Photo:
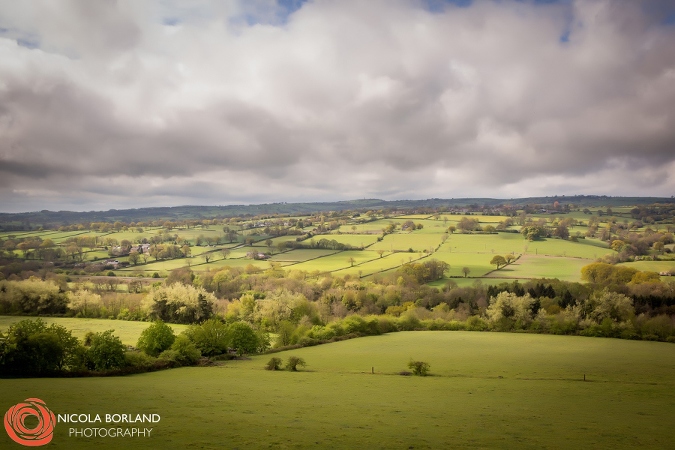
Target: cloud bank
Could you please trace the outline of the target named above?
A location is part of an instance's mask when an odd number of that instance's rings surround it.
[[[247,1],[231,2],[48,1],[0,2],[0,210],[8,212],[47,209],[86,210],[149,206],[337,200],[357,198],[508,197],[565,194],[647,195],[675,195],[675,11],[667,1],[569,1],[540,3],[531,1],[432,2],[395,0],[321,0],[302,2]]]

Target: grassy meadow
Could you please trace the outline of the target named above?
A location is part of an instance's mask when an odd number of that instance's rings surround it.
[[[94,319],[88,318],[70,318],[42,317],[41,320],[48,324],[56,323],[72,331],[73,336],[82,339],[87,332],[100,332],[113,329],[115,335],[119,337],[124,344],[135,346],[142,331],[146,329],[150,324],[149,322],[141,322],[117,320]],[[33,317],[9,316],[0,316],[0,333],[5,331],[14,323],[26,319],[36,319]],[[176,334],[180,333],[187,328],[187,325],[173,324],[169,324]]]
[[[402,332],[335,343],[273,354],[285,360],[290,354],[304,358],[308,366],[300,372],[270,372],[262,369],[270,354],[210,367],[185,368],[123,377],[101,377],[74,379],[2,379],[0,408],[6,408],[29,397],[42,398],[55,413],[156,413],[162,415],[149,438],[68,438],[68,424],[57,424],[50,448],[102,448],[314,448],[433,449],[444,448],[584,449],[672,448],[672,418],[675,411],[675,348],[672,344],[564,336],[468,332]],[[399,375],[411,358],[429,362],[432,375],[426,378]],[[4,433],[0,437],[0,447],[9,449],[12,444]]]

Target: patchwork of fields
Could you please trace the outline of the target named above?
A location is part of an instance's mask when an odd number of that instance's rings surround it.
[[[451,278],[463,286],[478,280],[491,284],[497,279],[527,279],[547,277],[570,281],[580,281],[580,268],[600,258],[617,253],[607,243],[594,238],[567,239],[550,238],[528,241],[519,232],[520,226],[512,225],[497,233],[463,233],[456,230],[464,217],[476,219],[481,226],[495,226],[509,218],[504,216],[460,215],[431,215],[417,214],[342,224],[330,232],[303,239],[294,234],[277,237],[263,234],[264,228],[248,229],[233,224],[230,228],[240,233],[230,243],[219,227],[201,227],[164,229],[160,227],[147,227],[140,232],[136,230],[99,232],[87,231],[41,231],[0,233],[0,237],[34,237],[49,238],[57,245],[63,245],[71,237],[95,236],[99,242],[127,240],[137,242],[140,237],[149,237],[170,233],[180,242],[190,245],[189,257],[173,259],[160,259],[147,255],[142,260],[113,272],[121,276],[167,276],[170,271],[188,266],[194,271],[218,270],[227,267],[268,269],[271,262],[290,270],[301,270],[310,273],[327,273],[365,277],[390,273],[406,263],[431,258],[446,262],[450,266],[443,279],[432,283],[438,287]],[[664,272],[675,269],[675,261],[637,261],[626,265],[645,270]],[[581,220],[579,224],[570,226],[570,234],[583,237],[588,229],[587,216],[578,211],[565,216]],[[104,261],[110,257],[104,248],[85,249],[83,255],[86,262]],[[520,260],[498,270],[490,263],[493,256],[512,254]],[[317,248],[321,242],[347,246],[346,250],[333,247]],[[262,259],[250,259],[251,253],[264,253],[269,257]],[[413,221],[416,230],[403,229],[402,224]],[[397,226],[393,232],[382,232],[393,224]],[[284,248],[284,244],[304,246],[304,248]],[[127,256],[114,257],[122,263],[127,262]],[[545,214],[537,219],[551,220],[551,216]],[[18,249],[13,251],[17,257],[23,256]],[[308,233],[312,228],[304,228],[302,232]],[[607,225],[600,221],[599,227]]]

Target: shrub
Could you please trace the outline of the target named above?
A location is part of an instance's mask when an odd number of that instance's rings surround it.
[[[125,348],[120,339],[112,334],[114,330],[109,330],[102,332],[91,335],[91,344],[86,353],[87,364],[90,369],[102,371],[122,367],[125,363]]]
[[[174,341],[170,349],[162,353],[160,357],[171,350],[174,360],[183,366],[193,365],[197,363],[201,357],[201,351],[197,348],[193,342],[189,340],[186,336],[180,335]]]
[[[73,337],[70,331],[61,326],[53,324],[48,327],[41,319],[33,320],[26,319],[12,325],[9,329],[6,337],[0,337],[0,372],[19,373],[32,375],[41,374],[73,367],[80,365],[81,357],[80,346],[77,339]]]
[[[471,331],[484,331],[488,329],[488,325],[487,322],[478,316],[472,316],[467,319],[466,324],[466,330]]]
[[[156,360],[155,358],[144,353],[134,351],[130,351],[125,354],[125,367],[134,367],[143,369],[147,370],[153,365]]]
[[[198,326],[194,325],[189,328],[185,332],[186,337],[195,344],[196,348],[198,348],[204,356],[214,356],[226,353],[229,345],[229,336],[227,326],[223,323],[216,319],[211,319]]]
[[[389,316],[376,316],[378,330],[379,334],[393,332],[397,331],[395,321],[396,320]]]
[[[236,322],[229,326],[228,332],[229,334],[229,345],[236,350],[237,354],[241,356],[244,354],[257,352],[258,344],[258,337],[255,331],[251,327],[251,326],[244,322]]]
[[[294,356],[290,356],[288,359],[286,366],[286,369],[290,371],[297,371],[297,367],[299,366],[304,367],[306,366],[304,359]]]
[[[421,328],[422,324],[418,318],[411,314],[404,314],[398,319],[397,323],[397,327],[399,331],[413,331]]]
[[[346,333],[355,333],[368,334],[368,327],[366,321],[360,316],[356,315],[352,315],[345,318],[342,322],[342,326]]]
[[[281,366],[282,362],[281,358],[276,357],[272,357],[267,363],[265,367],[266,370],[274,371],[279,370],[281,370]]]
[[[164,351],[170,348],[176,338],[173,329],[162,321],[158,320],[151,325],[142,332],[136,346],[147,354],[155,357]]]
[[[408,364],[408,366],[412,371],[414,375],[421,376],[427,376],[430,368],[430,366],[427,362],[419,361],[415,361],[411,360]]]

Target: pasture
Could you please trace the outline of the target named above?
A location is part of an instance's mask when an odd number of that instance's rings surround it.
[[[494,255],[487,253],[464,253],[444,251],[442,246],[440,251],[434,253],[431,257],[440,261],[446,262],[450,265],[450,269],[446,272],[446,276],[451,277],[464,277],[462,270],[465,266],[470,269],[469,277],[480,277],[485,275],[496,268],[494,265],[490,265],[490,261]]]
[[[523,256],[516,261],[500,269],[489,274],[488,277],[503,278],[516,278],[520,279],[531,278],[556,278],[565,281],[581,282],[581,268],[585,265],[592,263],[592,260],[586,260],[575,258],[536,256],[528,254]]]
[[[195,271],[218,269],[228,266],[243,267],[251,264],[262,269],[269,269],[269,262],[249,259],[245,256],[253,250],[273,255],[271,260],[291,269],[309,272],[330,272],[340,275],[348,274],[366,276],[391,273],[403,263],[420,259],[432,252],[431,258],[447,262],[451,266],[445,277],[434,285],[463,276],[462,268],[469,267],[469,278],[481,278],[490,273],[489,278],[526,279],[549,277],[578,282],[581,267],[606,255],[616,255],[607,243],[595,238],[580,239],[576,241],[550,238],[528,242],[520,233],[510,232],[464,234],[458,231],[448,235],[447,226],[456,225],[464,217],[478,220],[481,225],[496,225],[509,217],[474,214],[441,214],[437,216],[425,214],[411,214],[377,219],[366,223],[360,223],[366,216],[344,219],[340,228],[327,234],[317,234],[302,243],[307,244],[325,239],[364,249],[340,252],[330,250],[298,249],[279,253],[278,244],[296,241],[297,235],[270,237],[272,245],[268,247],[262,227],[241,230],[253,222],[228,223],[229,228],[242,232],[233,243],[225,243],[223,225],[194,226],[166,229],[162,227],[144,227],[141,234],[133,227],[118,232],[80,231],[56,231],[2,232],[0,237],[38,236],[44,239],[48,237],[65,249],[64,242],[71,236],[98,236],[100,245],[106,237],[120,241],[126,239],[134,242],[157,235],[177,236],[178,244],[187,239],[191,246],[191,257],[155,261],[154,257],[146,257],[134,266],[123,267],[115,271],[116,275],[155,274],[165,277],[173,270],[188,266]],[[510,254],[526,256],[521,261],[496,273],[491,273],[495,268],[488,263],[494,255]],[[586,222],[591,216],[575,211],[568,215],[540,213],[530,215],[531,220],[543,219],[549,224],[558,219],[567,217],[580,219]],[[101,247],[84,250],[85,263],[98,262],[109,258],[108,251]],[[672,270],[673,266],[667,262],[639,262],[630,265],[656,271]],[[408,220],[424,226],[414,232],[400,231],[400,225]],[[34,253],[11,249],[7,251],[19,259],[36,257]],[[217,237],[220,245],[196,246],[199,235],[209,239],[212,245]],[[569,227],[570,235],[586,234],[587,225]],[[393,223],[399,225],[398,231],[382,236],[383,229]],[[611,216],[602,216],[599,229],[607,227]],[[248,237],[255,239],[253,245],[245,245],[241,242]],[[220,250],[225,247],[231,250],[225,260]],[[114,257],[124,264],[128,262],[128,256]],[[206,263],[204,255],[210,253],[211,261]],[[508,231],[518,230],[520,225],[513,225]],[[630,208],[613,210],[626,213]],[[318,222],[305,230],[311,232]],[[381,259],[378,251],[385,252]],[[98,274],[107,274],[106,269]]]
[[[406,232],[386,235],[383,240],[372,245],[368,250],[403,251],[408,251],[411,247],[413,251],[422,251],[431,248],[436,248],[441,242],[441,234],[426,234],[418,231]]]
[[[373,244],[377,241],[378,235],[372,234],[336,234],[332,233],[326,236],[318,236],[314,238],[317,241],[324,237],[329,240],[334,240],[340,243],[346,244],[356,248],[366,247]]]
[[[675,409],[675,348],[672,344],[564,336],[465,332],[406,332],[351,340],[274,354],[284,360],[290,355],[302,356],[309,366],[297,373],[264,371],[263,367],[270,354],[210,367],[186,368],[122,377],[101,377],[78,379],[5,379],[0,394],[0,409],[31,397],[41,398],[56,413],[160,413],[161,421],[153,425],[151,438],[77,438],[68,436],[69,424],[57,424],[51,448],[211,448],[400,448],[433,449],[441,448],[588,449],[672,448],[672,419]],[[430,363],[432,377],[399,376],[411,358]],[[12,441],[2,432],[0,446],[9,448]]]
[[[288,251],[271,256],[271,261],[299,262],[306,261],[331,255],[338,252],[335,250],[313,249],[298,249],[296,250]]]
[[[347,274],[357,274],[361,273],[361,276],[365,276],[397,268],[406,263],[418,261],[426,255],[421,256],[417,253],[410,253],[404,252],[394,253],[390,253],[381,258],[373,252],[371,253],[375,259],[366,261],[341,270],[335,271],[334,274],[338,276],[343,276]]]
[[[671,260],[672,261],[638,261],[625,263],[621,264],[642,271],[648,271],[659,272],[675,270],[675,261]]]
[[[125,345],[130,345],[135,346],[142,331],[150,325],[150,322],[143,322],[108,320],[103,319],[71,318],[43,317],[41,319],[48,324],[54,323],[63,326],[72,331],[73,335],[81,340],[87,332],[101,332],[111,329],[115,329],[114,334],[118,336]],[[0,316],[0,331],[6,331],[12,324],[21,320],[28,319],[34,320],[36,317],[6,316]],[[178,334],[187,328],[187,325],[173,324],[168,324],[173,328],[175,333]]]

